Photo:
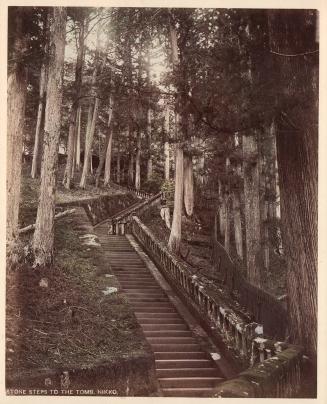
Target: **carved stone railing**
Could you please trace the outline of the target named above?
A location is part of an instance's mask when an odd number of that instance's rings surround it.
[[[219,300],[210,287],[202,284],[185,263],[180,262],[176,256],[171,253],[163,243],[159,241],[147,227],[137,217],[133,215],[129,229],[154,261],[168,281],[176,288],[202,320],[207,324],[207,329],[211,330],[212,335],[222,339],[225,343],[243,363],[251,367],[245,372],[241,373],[236,381],[238,387],[237,392],[231,392],[231,385],[222,384],[217,393],[220,397],[239,396],[243,390],[250,396],[260,396],[260,381],[260,376],[264,370],[265,378],[272,383],[269,389],[268,397],[291,397],[300,388],[300,373],[302,357],[302,348],[266,338],[263,332],[263,326],[255,322],[250,322],[228,307],[226,303]],[[254,375],[251,380],[246,389],[238,379],[245,379],[251,370]],[[254,390],[258,393],[251,392],[248,386],[255,386],[259,384],[259,388]]]
[[[111,181],[110,183],[110,187],[111,186],[122,191],[128,192],[127,191],[134,193],[137,197],[144,199],[149,199],[155,195],[156,194],[149,193],[142,190],[138,190],[134,187],[128,186],[124,186],[117,183]]]
[[[277,300],[274,296],[255,286],[246,280],[244,276],[236,266],[227,252],[224,248],[218,241],[214,240],[212,244],[212,262],[220,276],[224,289],[236,298],[238,302],[248,310],[258,322],[262,323],[267,334],[275,338],[282,339],[286,338],[287,322],[287,318],[286,311],[281,302]]]
[[[160,202],[161,193],[157,193],[159,194],[154,195],[150,198],[136,204],[120,212],[116,215],[108,219],[107,218],[108,226],[108,234],[113,234],[122,235],[126,234],[129,230],[130,223],[131,219],[134,215],[140,215],[146,210],[156,205]]]

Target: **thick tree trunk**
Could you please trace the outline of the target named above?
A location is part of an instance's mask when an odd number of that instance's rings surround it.
[[[169,182],[170,176],[170,146],[168,140],[170,125],[169,119],[170,113],[168,103],[167,104],[165,112],[165,132],[166,140],[164,144],[164,148],[165,166],[165,180]]]
[[[243,234],[242,230],[241,213],[240,200],[240,196],[238,192],[234,190],[233,195],[233,210],[234,230],[234,234],[236,250],[237,254],[242,261],[243,259]]]
[[[119,185],[121,181],[121,157],[120,148],[120,144],[118,144],[117,147],[117,151],[116,168],[116,180]]]
[[[91,92],[94,97],[94,101],[90,100],[88,112],[88,118],[86,131],[85,138],[84,157],[83,168],[79,186],[83,189],[86,187],[86,183],[89,172],[93,173],[92,160],[92,146],[95,130],[97,118],[99,103],[99,98],[97,97],[96,82],[98,71],[102,71],[104,66],[105,60],[104,56],[100,67],[100,60],[99,56],[100,48],[100,36],[102,29],[101,23],[98,26],[96,44],[96,49],[94,61],[94,68],[92,76],[91,87]]]
[[[220,180],[218,180],[218,186],[219,204],[218,211],[219,219],[219,232],[221,237],[224,237],[225,233],[226,221],[226,199],[224,193],[222,184]]]
[[[140,174],[140,170],[141,150],[141,133],[139,129],[138,128],[137,137],[137,146],[136,150],[135,167],[135,187],[138,191],[140,189],[141,181]]]
[[[183,150],[179,144],[176,144],[175,157],[175,184],[174,203],[174,207],[173,216],[170,235],[168,243],[168,248],[172,251],[178,254],[180,250],[181,234],[182,217],[183,199],[183,167],[184,161],[183,154]]]
[[[76,170],[79,171],[80,169],[81,163],[80,161],[81,145],[81,106],[79,106],[77,114],[77,119],[76,138],[76,146],[75,151],[76,149],[76,155],[75,160]]]
[[[75,71],[74,96],[73,103],[71,107],[70,115],[68,140],[67,155],[67,159],[63,182],[65,188],[70,189],[71,184],[71,180],[74,175],[74,163],[76,140],[77,133],[76,128],[79,117],[78,115],[79,105],[79,100],[81,92],[82,84],[82,76],[84,60],[85,24],[84,20],[81,20],[79,26],[80,26],[79,33],[79,38]]]
[[[96,174],[96,187],[99,187],[100,179],[101,174],[104,166],[108,150],[109,142],[111,141],[112,137],[112,130],[111,126],[113,113],[113,98],[111,95],[109,99],[108,119],[107,126],[107,130],[104,147],[100,157],[100,159]]]
[[[243,154],[244,160],[243,164],[244,180],[244,197],[245,203],[244,210],[245,218],[246,240],[247,273],[249,281],[255,285],[260,286],[261,282],[260,270],[261,256],[261,232],[260,209],[260,197],[259,188],[260,182],[258,156],[258,148],[256,135],[251,135],[247,136],[243,136]]]
[[[194,208],[194,191],[193,170],[193,166],[192,157],[184,153],[184,166],[183,170],[184,180],[184,203],[185,209],[187,216],[192,216]]]
[[[18,10],[15,21],[15,34],[13,59],[16,60],[14,64],[10,69],[8,75],[7,106],[8,115],[7,126],[7,215],[6,222],[7,226],[6,231],[8,253],[12,253],[17,235],[21,179],[21,172],[23,140],[27,82],[26,77],[26,69],[22,62],[25,45],[23,30],[24,18],[23,12]]]
[[[49,46],[49,62],[47,91],[47,99],[45,115],[45,124],[44,155],[41,173],[41,182],[40,193],[33,244],[36,265],[51,265],[53,261],[54,221],[55,209],[55,199],[56,175],[61,119],[61,112],[63,75],[66,27],[66,9],[62,7],[53,7],[49,12],[50,33]]]
[[[148,150],[149,154],[147,162],[147,180],[148,182],[151,178],[153,173],[153,166],[151,150],[152,148],[152,143],[151,124],[151,112],[150,107],[147,112],[147,134],[148,146]]]
[[[84,160],[83,169],[79,186],[81,187],[79,188],[84,188],[86,187],[86,183],[87,177],[89,170],[89,166],[91,162],[92,156],[92,144],[94,136],[97,117],[98,112],[99,100],[100,99],[96,98],[94,103],[92,120],[91,123],[90,128],[86,135],[87,135],[84,154]]]
[[[46,91],[45,93],[47,78],[47,74],[46,72],[47,68],[44,61],[41,68],[40,78],[39,101],[37,117],[37,121],[35,133],[34,147],[33,152],[33,157],[31,171],[31,177],[35,178],[39,175],[41,167],[42,153],[43,134],[44,124],[45,106],[46,98]]]
[[[134,155],[131,151],[129,160],[128,175],[128,183],[129,185],[133,185],[134,177]]]
[[[227,195],[226,202],[226,220],[225,225],[224,244],[225,250],[229,253],[230,253],[230,249],[231,229],[231,201],[229,197]]]
[[[283,235],[283,244],[287,262],[287,277],[289,326],[292,342],[302,344],[311,358],[316,360],[317,338],[317,255],[318,193],[318,70],[319,54],[315,51],[319,48],[316,39],[316,13],[311,10],[273,10],[268,12],[269,22],[271,49],[278,53],[273,55],[274,69],[279,73],[282,92],[277,99],[277,105],[283,105],[276,128],[276,137],[281,199],[281,219]],[[279,54],[295,54],[303,56],[288,57]]]
[[[180,250],[182,217],[183,199],[183,185],[184,179],[183,168],[184,164],[183,149],[181,143],[180,143],[183,138],[182,127],[182,123],[186,123],[181,121],[180,111],[182,107],[182,98],[181,91],[178,95],[176,106],[175,105],[176,133],[175,160],[175,181],[174,204],[173,216],[170,235],[168,243],[168,248],[173,252],[179,254]],[[177,32],[174,24],[171,20],[169,25],[173,67],[175,71],[180,66],[177,42]]]
[[[111,164],[112,150],[112,146],[113,130],[111,127],[109,131],[108,145],[106,151],[105,167],[104,180],[104,186],[105,186],[109,185],[111,178]]]
[[[46,55],[48,51],[48,30],[47,11],[45,11],[43,22],[43,40],[44,54],[40,72],[39,96],[39,100],[36,126],[34,143],[32,164],[31,171],[31,177],[36,178],[40,174],[42,158],[43,141],[44,121],[45,110],[46,96],[47,74],[47,57]]]

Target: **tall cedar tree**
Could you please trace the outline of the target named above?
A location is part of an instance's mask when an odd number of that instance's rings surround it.
[[[41,182],[40,193],[33,244],[36,265],[51,265],[53,261],[54,224],[55,204],[56,177],[61,118],[63,75],[65,43],[66,21],[67,15],[65,7],[53,7],[49,12],[49,25],[50,29],[49,42],[49,60],[47,90],[47,98],[45,114],[44,153],[41,174]]]

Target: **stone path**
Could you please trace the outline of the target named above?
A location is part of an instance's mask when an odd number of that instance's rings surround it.
[[[225,380],[218,363],[221,358],[216,348],[212,344],[203,330],[169,286],[153,263],[131,235],[126,236],[108,235],[108,228],[106,223],[93,229],[98,237],[109,263],[132,307],[148,341],[151,345],[155,355],[156,371],[162,395],[174,397],[211,397],[214,386]]]

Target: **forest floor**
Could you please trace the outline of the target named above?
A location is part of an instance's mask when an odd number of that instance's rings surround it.
[[[145,339],[138,323],[126,300],[119,292],[106,295],[103,291],[110,287],[116,287],[114,277],[110,277],[110,268],[105,260],[101,248],[86,246],[82,244],[80,237],[92,231],[92,225],[85,225],[86,215],[77,209],[74,214],[58,220],[55,224],[55,259],[53,268],[33,268],[27,259],[25,264],[14,270],[7,270],[6,281],[6,367],[8,374],[23,370],[32,371],[37,368],[62,368],[88,366],[100,361],[125,357],[132,353],[136,355],[145,348]],[[22,224],[35,219],[34,203],[37,199],[37,180],[25,179],[22,189]],[[28,245],[32,234],[22,235],[22,244]],[[95,195],[90,187],[86,192],[77,196]],[[73,198],[74,191],[69,197]]]
[[[194,218],[188,218],[183,215],[182,222],[182,233],[181,254],[184,259],[193,269],[196,274],[204,279],[205,283],[211,283],[214,287],[220,279],[214,266],[211,262],[212,249],[210,245],[210,240],[211,228],[213,217],[212,212],[204,210],[200,212],[195,212]],[[276,254],[271,254],[271,261],[269,271],[265,270],[262,271],[262,285],[263,289],[277,298],[286,294],[285,263],[283,259]],[[158,208],[153,208],[145,213],[142,218],[144,222],[152,231],[157,237],[167,245],[170,232],[161,218]],[[231,253],[233,259],[237,264],[241,271],[246,271],[240,260],[236,256],[236,254]]]
[[[30,176],[30,163],[23,166],[22,175],[22,180],[21,191],[22,195],[20,207],[20,215],[19,219],[21,228],[35,222],[36,213],[39,195],[40,183],[40,178],[32,179]],[[104,195],[116,195],[124,193],[120,190],[113,187],[98,188],[91,184],[93,179],[90,175],[86,188],[83,190],[76,186],[69,190],[65,189],[62,183],[62,179],[65,166],[60,164],[58,171],[58,177],[56,195],[56,200],[57,204],[67,204],[74,202],[86,200]]]

